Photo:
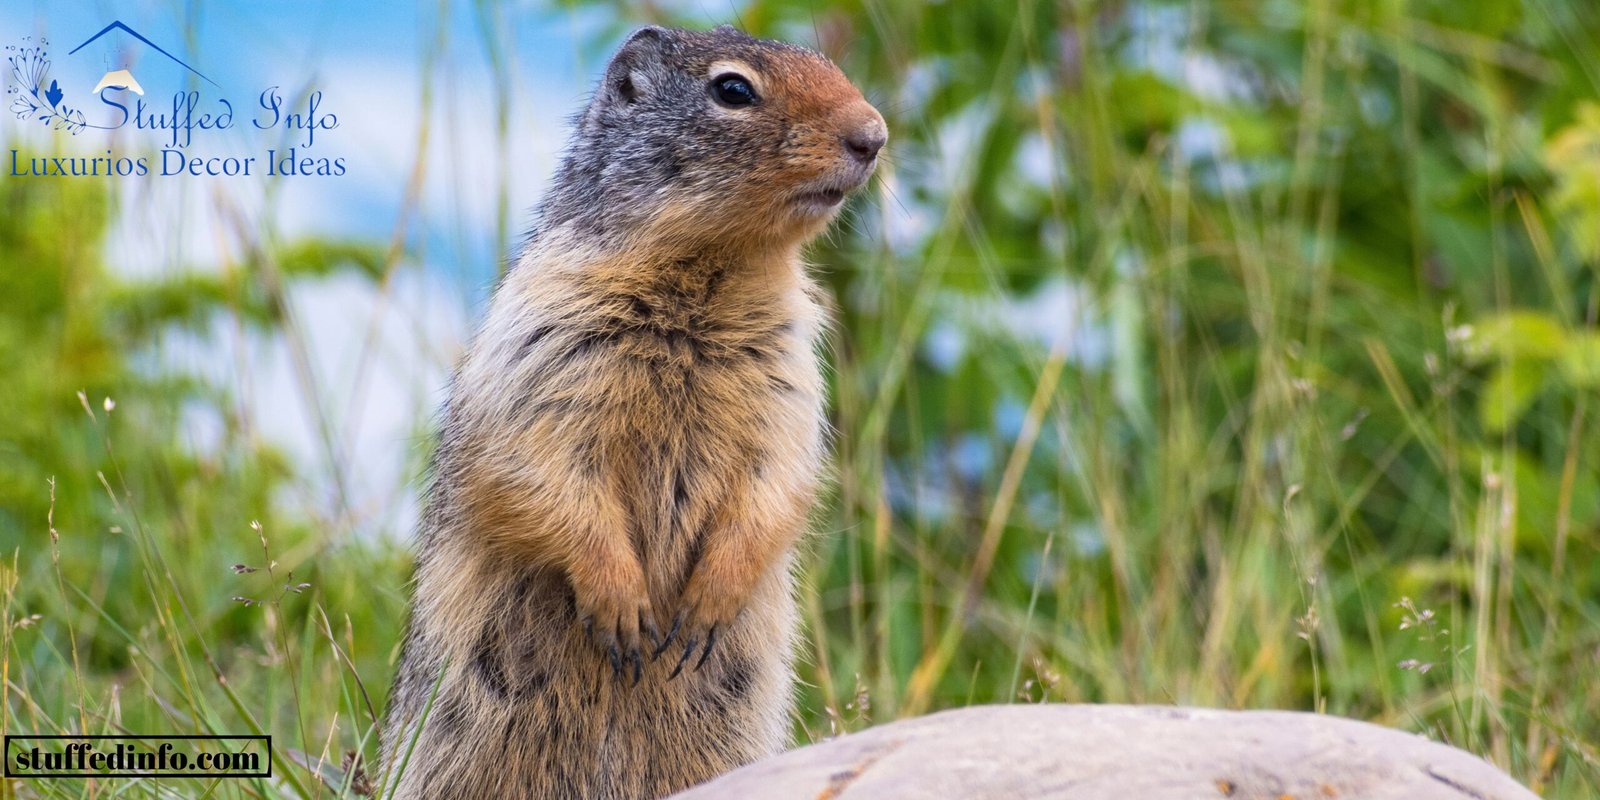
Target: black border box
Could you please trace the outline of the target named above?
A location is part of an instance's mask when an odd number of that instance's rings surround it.
[[[155,734],[133,735],[97,735],[5,734],[4,738],[5,778],[25,779],[72,778],[270,778],[272,764],[271,735],[159,735]],[[219,741],[262,741],[266,746],[261,755],[265,758],[265,770],[258,772],[234,772],[216,771],[194,772],[130,772],[18,773],[13,771],[12,758],[12,744],[14,740],[23,741],[65,740],[72,741],[107,740],[162,741],[187,741],[196,740]]]

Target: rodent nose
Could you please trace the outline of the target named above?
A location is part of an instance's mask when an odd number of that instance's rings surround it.
[[[886,128],[882,122],[875,118],[862,124],[855,130],[841,137],[845,147],[856,159],[864,164],[872,162],[886,142],[887,138]]]

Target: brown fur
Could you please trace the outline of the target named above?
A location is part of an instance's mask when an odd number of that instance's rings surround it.
[[[453,385],[420,542],[412,618],[385,730],[386,781],[393,784],[409,749],[399,797],[651,798],[671,793],[783,748],[788,738],[795,614],[789,550],[803,531],[823,460],[823,388],[816,347],[825,322],[798,251],[833,215],[796,199],[803,192],[857,187],[871,170],[841,152],[841,136],[882,128],[882,120],[832,64],[814,53],[721,29],[707,34],[650,29],[630,39],[609,69],[527,250],[503,283]],[[585,136],[634,119],[621,97],[688,86],[655,103],[687,119],[683,147],[594,165]],[[763,100],[757,109],[723,109],[694,89],[727,64],[752,80]],[[665,180],[609,185],[620,164],[662,161]],[[568,207],[573,197],[604,205],[600,215]],[[425,725],[416,726],[437,683],[438,691]],[[651,661],[652,646],[670,637],[663,656]],[[720,141],[733,155],[713,158]]]

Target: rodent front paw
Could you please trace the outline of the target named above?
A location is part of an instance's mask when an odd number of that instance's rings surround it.
[[[584,583],[574,576],[573,585],[578,619],[594,643],[609,660],[615,678],[623,678],[631,665],[634,686],[638,684],[642,675],[645,648],[642,637],[648,637],[651,646],[658,646],[662,640],[641,573],[633,580],[624,579]]]
[[[679,603],[679,609],[665,638],[658,645],[651,657],[658,657],[676,639],[683,643],[683,650],[668,680],[678,676],[698,648],[699,656],[692,669],[699,670],[711,655],[720,631],[724,631],[742,609],[745,593],[726,585],[714,587],[700,570],[690,580]]]

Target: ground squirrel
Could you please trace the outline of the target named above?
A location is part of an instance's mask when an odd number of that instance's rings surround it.
[[[574,134],[524,250],[495,293],[488,314],[452,384],[421,531],[411,620],[390,702],[383,749],[391,783],[404,760],[399,797],[648,798],[662,796],[781,749],[789,738],[795,617],[790,550],[804,529],[824,455],[823,385],[816,348],[825,317],[800,260],[800,248],[828,225],[846,195],[869,179],[887,135],[882,117],[826,57],[801,47],[755,38],[726,26],[704,33],[648,26],[630,36],[611,60]],[[415,726],[437,682],[436,700],[412,748]]]

